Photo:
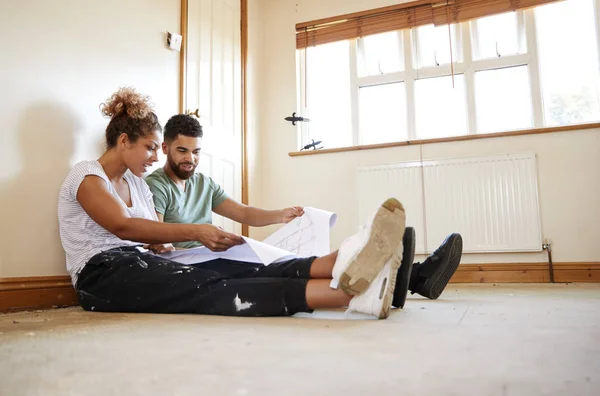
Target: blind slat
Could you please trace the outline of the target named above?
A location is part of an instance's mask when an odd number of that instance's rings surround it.
[[[429,24],[439,25],[462,22],[472,19],[540,5],[560,0],[455,0],[441,1],[430,0],[426,2],[422,0],[414,2],[390,6],[362,12],[297,24],[296,28],[297,34],[296,43],[297,49],[375,34],[416,27]]]
[[[454,23],[463,22],[482,17],[529,8],[557,1],[558,0],[507,0],[501,1],[479,0],[459,0],[454,4],[450,4],[447,6],[442,6],[433,8],[434,15],[433,18],[434,25],[441,25],[449,23]],[[448,15],[450,19],[448,22]]]

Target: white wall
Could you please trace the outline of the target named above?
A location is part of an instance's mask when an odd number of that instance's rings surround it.
[[[0,152],[0,206],[2,210],[0,225],[0,277],[59,275],[66,274],[64,255],[59,239],[56,208],[59,188],[66,174],[74,162],[84,159],[96,159],[101,153],[107,120],[101,117],[98,106],[121,85],[133,86],[152,97],[162,123],[178,111],[179,54],[165,48],[165,31],[180,31],[180,0],[114,0],[92,1],[70,0],[3,0],[0,4],[0,36],[3,40],[0,55],[0,118],[2,122]]]
[[[338,222],[332,231],[332,248],[337,248],[343,239],[355,231],[357,224],[355,173],[358,166],[399,162],[419,159],[419,147],[402,147],[289,158],[288,152],[297,150],[297,130],[282,119],[296,110],[295,23],[398,3],[397,1],[371,0],[350,1],[338,0],[321,1],[313,0],[262,0],[262,48],[250,50],[262,53],[264,58],[261,89],[258,97],[262,144],[262,166],[255,171],[261,174],[260,186],[254,189],[261,191],[261,195],[251,195],[250,202],[254,205],[269,208],[278,208],[296,204],[319,207],[337,212],[339,216]],[[423,145],[423,159],[463,157],[532,151],[538,155],[540,201],[543,236],[553,240],[553,259],[559,262],[600,261],[600,252],[596,247],[600,238],[600,178],[596,175],[600,169],[600,129],[583,131]],[[545,252],[544,253],[508,254],[464,255],[463,263],[539,262],[546,260]],[[251,235],[260,240],[276,228],[252,229]]]

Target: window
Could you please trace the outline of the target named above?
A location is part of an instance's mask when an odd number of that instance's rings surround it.
[[[532,101],[530,91],[529,70],[527,65],[475,72],[475,93],[477,129],[478,133],[488,133],[531,128],[533,126]]]
[[[512,12],[503,14],[480,18],[471,23],[473,50],[474,59],[487,59],[505,56],[526,53],[526,46],[523,31],[523,13]]]
[[[593,0],[570,0],[540,7],[535,10],[542,93],[544,116],[547,125],[561,125],[594,121],[600,118],[598,37]],[[559,29],[554,21],[560,18],[562,22]],[[563,17],[569,14],[569,18]]]
[[[404,64],[402,49],[402,35],[398,32],[390,32],[381,34],[368,36],[358,40],[360,54],[359,77],[386,74],[404,70]]]
[[[417,136],[422,139],[461,135],[466,133],[467,123],[464,84],[464,77],[462,74],[454,75],[454,88],[450,76],[420,79],[415,82],[415,96],[416,126]]]
[[[302,123],[302,146],[312,139],[320,140],[325,148],[372,144],[506,131],[600,121],[599,11],[600,0],[567,0],[541,6],[531,9],[498,14],[456,24],[436,26],[427,25],[309,47],[298,51],[299,87],[302,115],[311,119],[311,123]]]
[[[451,56],[449,34],[447,26],[442,26],[434,27],[432,24],[415,29],[417,33],[414,39],[414,48],[417,61],[414,66],[419,68],[451,64]],[[452,42],[452,61],[459,61],[457,54],[457,36],[456,31],[457,26],[450,26],[450,35]]]
[[[309,48],[305,60],[308,78],[305,85],[306,102],[311,106],[304,108],[303,114],[311,120],[310,137],[327,142],[329,147],[340,147],[353,145],[352,135],[341,131],[348,131],[352,130],[350,72],[348,59],[349,55],[349,44],[346,40]]]
[[[406,96],[404,83],[400,82],[373,86],[361,87],[359,93],[360,144],[369,144],[382,143],[405,140],[408,140],[408,132],[406,122]]]

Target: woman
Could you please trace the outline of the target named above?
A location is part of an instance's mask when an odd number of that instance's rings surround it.
[[[150,191],[141,176],[157,160],[157,153],[161,145],[161,126],[146,97],[129,88],[122,88],[101,105],[101,112],[111,118],[106,130],[107,150],[97,161],[82,161],[75,165],[61,187],[58,210],[61,240],[66,253],[67,265],[81,305],[86,310],[132,312],[179,313],[257,316],[291,315],[320,308],[348,307],[353,310],[384,318],[388,316],[394,294],[394,287],[401,257],[405,217],[403,206],[394,199],[387,200],[378,210],[371,224],[358,234],[344,242],[340,251],[321,257],[301,258],[267,266],[221,259],[195,265],[184,265],[138,249],[143,245],[190,241],[198,241],[214,251],[222,251],[244,242],[240,236],[226,232],[210,224],[170,224],[157,221]],[[334,277],[342,286],[335,290],[329,286]],[[405,287],[395,293],[406,296]]]

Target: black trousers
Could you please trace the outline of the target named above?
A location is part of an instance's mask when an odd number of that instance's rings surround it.
[[[266,266],[258,264],[219,259],[195,265],[185,265],[148,253],[139,252],[135,247],[121,247],[100,253],[91,258],[79,274],[76,289],[80,305],[86,310],[112,312],[183,313],[242,316],[286,316],[301,312],[311,312],[306,302],[306,287],[309,277],[310,268],[315,257],[295,259]]]

